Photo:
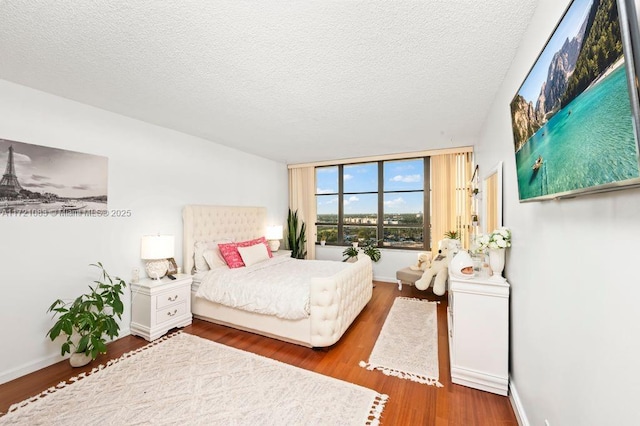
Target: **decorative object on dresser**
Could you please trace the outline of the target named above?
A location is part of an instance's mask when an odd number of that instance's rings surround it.
[[[168,258],[174,258],[174,248],[175,244],[174,237],[170,235],[156,235],[146,235],[141,238],[141,259],[147,260],[145,268],[148,277],[156,280],[161,278],[166,274],[169,267]]]
[[[144,279],[135,284],[131,284],[132,304],[131,322],[130,326],[131,334],[139,336],[151,341],[160,337],[173,328],[186,326],[192,323],[191,302],[191,289],[192,277],[187,274],[177,274],[174,281],[164,277],[160,280]]]
[[[270,250],[274,252],[278,251],[280,247],[280,241],[283,237],[283,225],[277,225],[275,226],[271,226],[267,227],[265,237],[267,239]]]
[[[449,281],[448,325],[449,333],[449,350],[452,382],[501,395],[507,395],[508,391],[509,285],[507,281],[491,279],[487,274],[463,279],[450,274]]]
[[[474,275],[474,264],[472,259],[469,253],[465,250],[461,250],[454,256],[450,263],[449,269],[449,273],[459,279],[471,279]]]
[[[437,303],[413,298],[397,297],[384,323],[373,349],[368,362],[361,361],[359,365],[370,370],[379,370],[385,374],[429,385],[444,386],[438,381],[439,375],[437,340]]]
[[[47,336],[53,341],[62,334],[66,336],[66,340],[61,344],[61,356],[71,352],[70,364],[74,367],[86,365],[99,354],[107,351],[105,335],[111,339],[118,336],[119,326],[114,317],[120,319],[124,308],[120,297],[126,284],[123,280],[117,277],[111,277],[100,262],[89,265],[99,268],[101,272],[100,280],[95,281],[95,287],[89,286],[90,292],[79,296],[72,302],[68,302],[58,299],[49,307],[48,312],[53,312],[58,318],[52,328],[47,332]]]
[[[185,333],[180,332],[159,340],[92,370],[88,375],[79,376],[13,406],[0,422],[14,424],[75,424],[92,419],[93,423],[126,424],[176,424],[291,425],[375,425],[379,423],[388,396],[364,387],[316,373]]]
[[[502,281],[506,280],[502,276],[505,263],[505,252],[506,248],[511,247],[511,230],[505,227],[501,227],[488,234],[483,235],[478,239],[479,249],[488,251],[489,257],[489,262],[492,272],[491,278],[498,281]]]
[[[194,317],[308,347],[329,347],[339,340],[372,297],[372,262],[368,256],[361,256],[354,264],[345,264],[338,261],[298,259],[292,254],[289,258],[278,253],[251,265],[238,265],[234,268],[223,260],[208,264],[202,258],[208,250],[201,251],[203,247],[221,247],[214,243],[230,237],[238,247],[250,242],[264,239],[267,212],[265,207],[188,205],[183,208],[184,231],[183,252],[184,271],[192,271],[194,279],[191,294],[192,310]]]

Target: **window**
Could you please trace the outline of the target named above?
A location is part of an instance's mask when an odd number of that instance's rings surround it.
[[[429,230],[430,222],[429,208],[430,204],[429,173],[430,157],[412,158],[413,159],[394,160],[316,167],[317,236],[319,240],[324,240],[329,244],[341,245],[355,242],[364,243],[376,240],[380,247],[430,250]]]

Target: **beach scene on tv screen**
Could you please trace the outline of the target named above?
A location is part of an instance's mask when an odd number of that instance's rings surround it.
[[[519,195],[521,200],[540,198],[638,178],[640,174],[637,157],[637,150],[617,6],[615,0],[575,0],[565,14],[511,104],[511,111],[516,159]]]

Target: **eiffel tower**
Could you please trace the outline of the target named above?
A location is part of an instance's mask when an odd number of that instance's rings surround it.
[[[0,197],[14,197],[18,195],[22,189],[15,172],[15,169],[13,155],[13,147],[11,146],[9,147],[7,164],[5,173],[2,178],[0,182]]]

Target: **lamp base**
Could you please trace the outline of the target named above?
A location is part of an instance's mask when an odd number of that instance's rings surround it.
[[[280,246],[280,240],[269,240],[268,243],[269,249],[273,252],[278,251]]]
[[[165,276],[168,269],[168,263],[167,259],[160,259],[158,260],[153,260],[147,261],[145,266],[145,270],[150,279],[158,280]]]

